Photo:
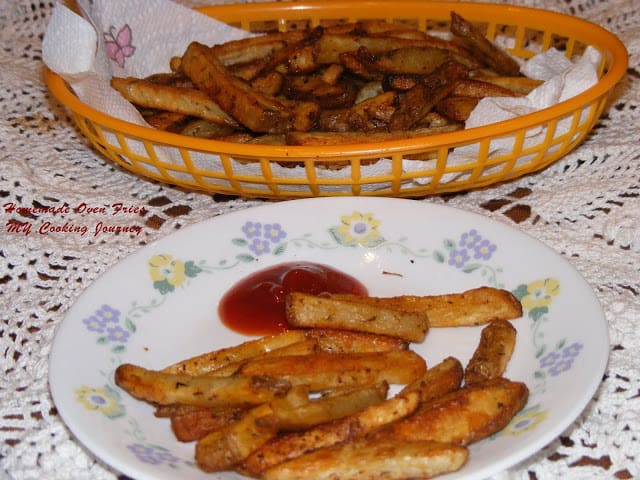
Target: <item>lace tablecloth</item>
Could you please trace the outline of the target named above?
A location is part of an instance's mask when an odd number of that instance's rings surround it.
[[[115,479],[119,475],[94,457],[75,440],[59,417],[48,390],[47,363],[52,339],[69,306],[101,273],[133,251],[190,223],[257,205],[262,201],[188,192],[143,180],[118,168],[87,146],[62,107],[49,96],[42,80],[41,39],[54,4],[50,1],[4,0],[0,3],[0,100],[0,202],[2,206],[0,228],[0,477],[14,479]],[[640,129],[640,17],[636,0],[520,0],[516,3],[564,12],[593,21],[616,33],[629,49],[630,61],[627,78],[617,87],[613,100],[591,135],[579,148],[542,172],[498,186],[461,194],[417,200],[461,207],[510,224],[534,236],[565,256],[591,284],[606,313],[612,343],[608,368],[595,397],[572,425],[557,439],[534,456],[504,473],[501,478],[540,479],[640,478],[640,334]],[[50,221],[60,223],[55,213],[18,215],[10,208],[73,205],[109,205],[115,202],[144,207],[145,214],[127,214],[125,221],[142,229],[139,234],[80,235],[66,232],[40,234],[34,230]],[[8,225],[15,220],[33,224],[34,231],[12,232]],[[71,220],[83,223],[80,212]]]

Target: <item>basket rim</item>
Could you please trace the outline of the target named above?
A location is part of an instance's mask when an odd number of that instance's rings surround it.
[[[479,2],[464,2],[438,1],[425,3],[417,0],[402,0],[399,4],[445,8],[454,6],[460,11],[482,9],[483,14],[489,15],[497,11],[507,16],[536,14],[563,22],[566,31],[571,27],[588,31],[590,36],[598,39],[599,52],[609,58],[607,70],[596,84],[583,92],[553,106],[511,119],[477,127],[452,132],[379,142],[325,146],[306,146],[245,144],[193,137],[163,131],[122,120],[100,111],[82,102],[74,93],[62,76],[45,66],[44,78],[48,88],[55,98],[74,113],[115,132],[124,133],[129,136],[167,146],[217,154],[240,155],[248,157],[269,157],[280,160],[307,158],[328,160],[349,157],[372,157],[471,144],[487,138],[503,136],[560,118],[575,111],[607,94],[625,76],[628,63],[628,53],[624,44],[611,32],[592,22],[562,13],[529,7]],[[354,2],[335,0],[304,0],[291,5],[273,1],[242,4],[243,14],[249,17],[252,10],[270,13],[291,9],[298,11],[322,10],[328,8],[346,8]],[[239,4],[223,4],[201,7],[197,10],[209,15],[219,12],[231,13],[238,9]],[[364,5],[379,5],[385,0],[366,0],[358,3],[360,9]]]

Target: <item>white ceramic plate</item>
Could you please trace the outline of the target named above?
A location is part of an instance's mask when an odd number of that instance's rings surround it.
[[[508,289],[520,297],[526,313],[514,322],[518,332],[517,346],[505,376],[528,384],[531,394],[527,405],[503,431],[472,446],[468,464],[446,479],[480,479],[499,472],[530,456],[554,439],[577,417],[594,394],[607,364],[608,336],[605,318],[588,284],[562,257],[527,235],[505,225],[468,212],[410,200],[359,197],[310,199],[277,203],[223,215],[182,230],[145,247],[106,272],[75,303],[58,329],[50,357],[50,381],[52,394],[60,414],[76,437],[107,464],[135,479],[240,479],[236,473],[204,474],[193,464],[194,444],[180,444],[173,437],[167,420],[153,417],[153,407],[133,399],[113,384],[113,373],[118,364],[128,362],[157,369],[184,358],[247,340],[221,325],[215,312],[220,297],[234,282],[259,269],[293,259],[330,264],[361,280],[375,296],[455,292],[483,285]],[[413,347],[432,365],[452,354],[466,364],[479,338],[480,327],[453,329],[431,329],[424,343]]]

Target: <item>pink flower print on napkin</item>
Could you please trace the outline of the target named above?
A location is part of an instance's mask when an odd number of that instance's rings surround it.
[[[132,56],[137,48],[131,45],[132,37],[131,29],[127,23],[116,33],[116,26],[111,26],[109,32],[104,33],[105,45],[108,57],[115,62],[122,68],[124,69],[125,59]]]

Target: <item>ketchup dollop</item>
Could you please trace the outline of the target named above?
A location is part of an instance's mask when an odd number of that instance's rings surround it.
[[[293,291],[326,296],[333,293],[347,293],[366,296],[367,290],[363,284],[353,277],[327,265],[309,262],[291,262],[279,264],[251,274],[232,286],[224,295],[219,303],[218,314],[224,325],[237,332],[250,335],[264,335],[278,333],[291,328],[286,319],[285,312],[285,302],[287,294]]]

